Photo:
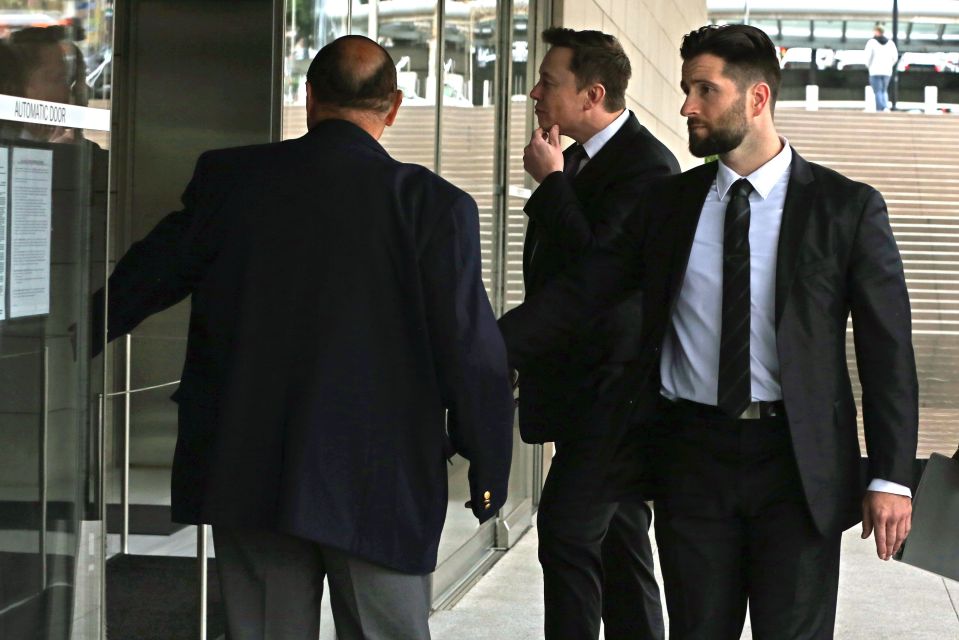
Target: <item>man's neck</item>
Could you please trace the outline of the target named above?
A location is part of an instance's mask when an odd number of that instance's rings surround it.
[[[735,150],[719,155],[724,164],[741,176],[748,176],[771,160],[782,151],[784,145],[775,128],[771,128],[760,135],[748,136]]]
[[[563,133],[571,138],[581,145],[584,144],[598,133],[606,128],[622,115],[625,109],[612,113],[601,109],[596,117],[584,123],[583,127],[572,134]]]
[[[335,119],[348,121],[366,132],[376,140],[379,140],[385,129],[385,122],[369,116],[356,110],[324,109],[318,110],[308,118],[308,128],[311,129],[317,124],[325,120]]]

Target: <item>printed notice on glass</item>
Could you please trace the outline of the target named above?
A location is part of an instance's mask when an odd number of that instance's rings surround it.
[[[11,161],[10,200],[10,243],[8,249],[10,255],[9,290],[9,318],[49,313],[50,299],[50,286],[52,183],[53,151],[41,149],[14,148]]]
[[[0,321],[6,320],[6,309],[5,305],[6,297],[7,274],[6,270],[7,260],[7,224],[8,214],[7,210],[8,194],[8,164],[9,152],[8,148],[0,147]]]

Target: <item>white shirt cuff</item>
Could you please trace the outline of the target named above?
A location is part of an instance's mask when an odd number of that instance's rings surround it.
[[[873,479],[868,486],[868,491],[884,492],[912,498],[912,492],[908,487],[892,482],[880,479]]]

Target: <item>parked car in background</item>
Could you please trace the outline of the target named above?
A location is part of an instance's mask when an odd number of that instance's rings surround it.
[[[943,72],[947,70],[948,62],[945,53],[940,52],[934,53],[906,52],[901,55],[897,68],[898,72],[919,71]]]
[[[793,68],[809,68],[811,63],[812,49],[808,47],[791,47],[782,52],[780,60],[780,65],[782,69]],[[816,49],[816,65],[819,70],[823,70],[831,67],[834,63],[835,53],[832,49],[824,48]]]
[[[840,50],[835,52],[835,65],[838,70],[866,70],[866,55],[864,50],[860,49],[852,49],[850,50]]]

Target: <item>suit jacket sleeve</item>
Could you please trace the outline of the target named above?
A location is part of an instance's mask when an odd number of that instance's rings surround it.
[[[862,409],[869,461],[869,476],[907,486],[912,486],[912,469],[917,447],[918,415],[918,383],[911,334],[911,314],[901,258],[890,227],[885,203],[878,192],[873,191],[866,202],[856,235],[850,266],[849,295],[859,376],[862,387]]]
[[[216,253],[216,240],[221,234],[211,231],[210,226],[216,205],[206,189],[207,157],[204,153],[198,161],[193,177],[181,199],[183,208],[164,217],[147,236],[133,244],[117,264],[109,280],[108,340],[112,340],[131,331],[146,318],[179,302],[189,295]],[[94,339],[98,343],[102,333],[103,295],[102,289],[94,293]],[[99,352],[99,343],[95,344],[94,356]]]
[[[493,516],[506,500],[512,445],[513,399],[506,361],[505,349],[482,280],[477,207],[472,198],[463,194],[432,228],[421,261],[427,321],[434,355],[436,374],[448,415],[448,432],[455,451],[470,461],[469,474],[472,509],[481,522]]]
[[[643,256],[643,240],[648,224],[648,216],[639,210],[626,221],[623,233],[589,253],[572,268],[546,285],[544,289],[507,313],[498,321],[505,340],[510,366],[520,370],[554,351],[567,338],[584,329],[596,315],[641,287],[644,269]]]
[[[633,164],[629,172],[617,177],[607,188],[589,212],[584,209],[569,178],[561,172],[553,172],[545,178],[527,202],[524,210],[537,224],[537,230],[563,249],[569,262],[573,261],[590,248],[612,238],[620,232],[626,219],[635,208],[644,187],[652,180],[678,172],[678,166],[674,158],[653,150],[641,159],[629,158]]]

